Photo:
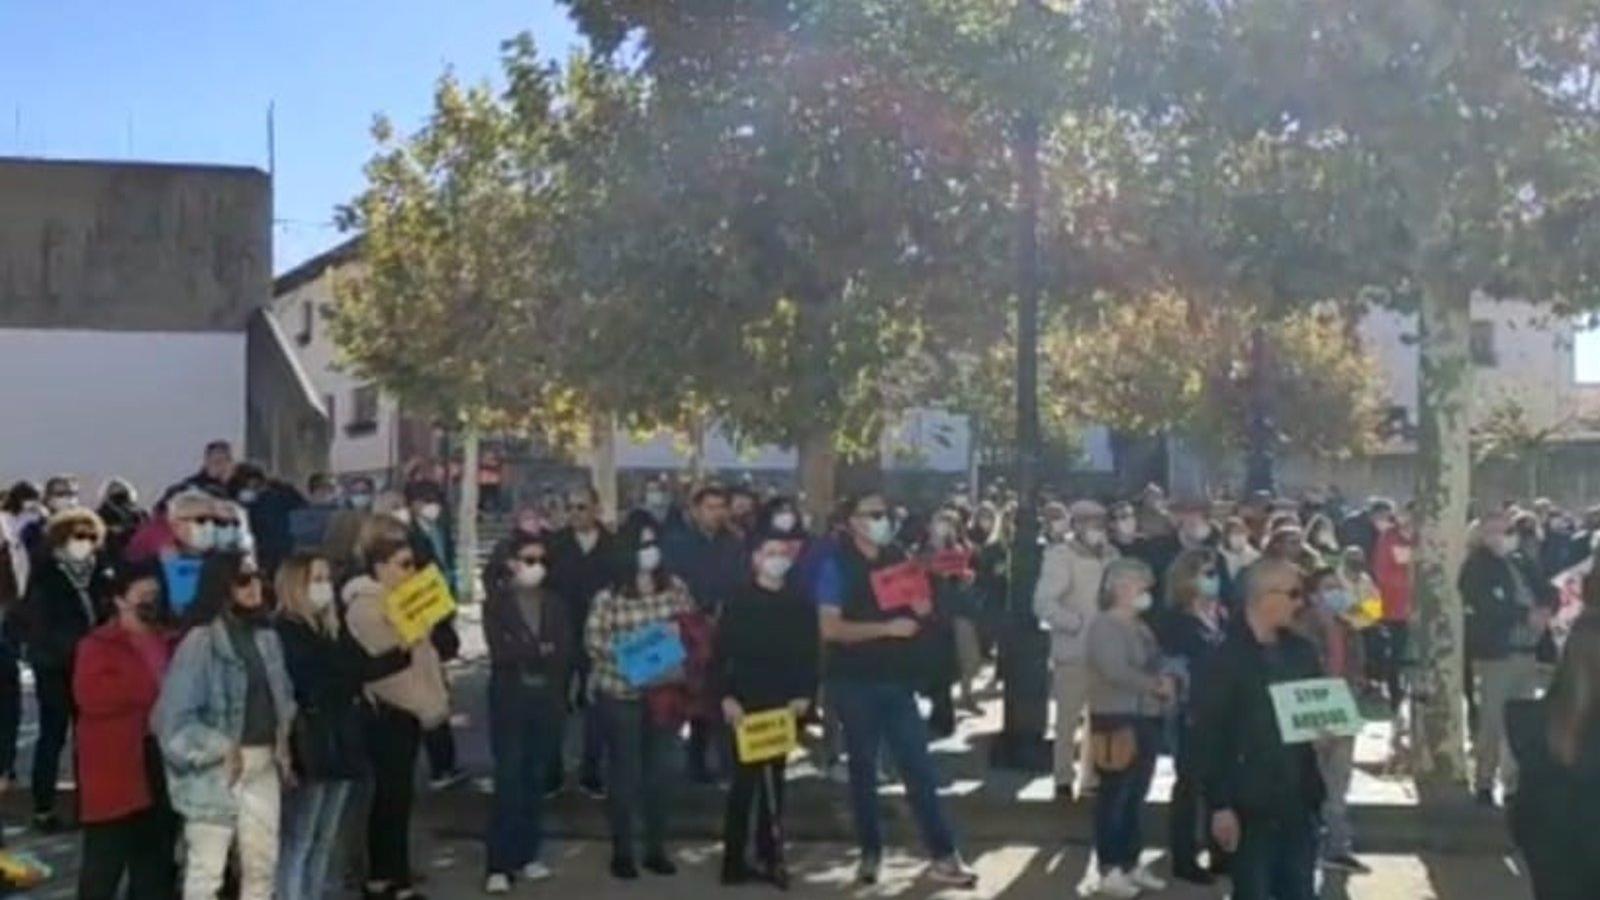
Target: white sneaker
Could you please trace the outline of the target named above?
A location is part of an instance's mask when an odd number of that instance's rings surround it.
[[[496,895],[510,894],[512,885],[509,876],[499,873],[488,875],[484,888],[485,894]]]
[[[555,873],[543,862],[535,861],[525,865],[521,871],[522,879],[529,882],[536,882],[551,879]]]
[[[1168,887],[1168,883],[1155,875],[1148,868],[1141,867],[1131,871],[1128,878],[1136,885],[1146,890],[1153,891],[1162,891]]]
[[[1096,894],[1123,900],[1130,900],[1139,896],[1142,890],[1129,874],[1119,870],[1112,870],[1103,876],[1096,889]]]

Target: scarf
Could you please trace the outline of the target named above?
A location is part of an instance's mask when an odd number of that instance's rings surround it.
[[[82,560],[71,559],[64,554],[59,554],[56,560],[60,569],[76,592],[86,620],[92,628],[97,622],[97,616],[89,589],[95,566],[94,557]]]

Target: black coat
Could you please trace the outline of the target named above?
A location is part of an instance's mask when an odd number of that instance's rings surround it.
[[[321,634],[299,620],[284,617],[275,621],[297,709],[292,746],[296,772],[305,779],[353,778],[361,774],[362,749],[359,734],[362,726],[361,705],[364,659],[347,641]]]
[[[727,603],[718,628],[714,669],[718,697],[733,697],[749,712],[775,708],[797,699],[814,700],[819,680],[820,648],[819,621],[815,605],[791,586],[772,593],[750,583]]]
[[[1512,837],[1529,861],[1536,890],[1544,889],[1553,897],[1600,898],[1600,803],[1593,802],[1600,797],[1600,720],[1592,720],[1580,744],[1577,763],[1570,767],[1550,754],[1547,736],[1549,705],[1545,700],[1508,702],[1505,713],[1508,743],[1519,766],[1519,791],[1510,806],[1509,815]],[[1563,886],[1568,893],[1557,892]]]
[[[1533,563],[1518,551],[1502,557],[1480,546],[1470,554],[1459,575],[1458,587],[1463,597],[1467,656],[1475,660],[1498,660],[1510,655],[1513,631],[1527,616],[1529,610],[1517,602],[1516,576],[1519,571],[1531,594],[1535,604],[1554,611],[1559,601],[1553,586],[1539,576]]]
[[[540,606],[539,633],[535,635],[520,606],[516,585],[502,580],[489,593],[484,605],[482,627],[495,675],[542,678],[549,687],[560,689],[564,685],[574,648],[574,629],[567,619],[566,605],[556,593],[546,589]]]
[[[21,608],[22,633],[26,648],[26,658],[37,669],[69,670],[78,643],[87,633],[107,618],[110,600],[109,570],[97,564],[93,570],[86,591],[79,592],[56,559],[47,556],[36,558],[31,570],[28,589]]]
[[[270,576],[294,549],[294,539],[290,524],[293,513],[306,506],[306,499],[293,486],[277,481],[271,481],[252,502],[246,506],[251,532],[254,538],[257,558],[264,572]]]
[[[1260,643],[1243,619],[1230,628],[1226,639],[1210,658],[1195,707],[1196,763],[1205,795],[1212,809],[1231,809],[1245,819],[1278,818],[1312,814],[1322,805],[1326,793],[1311,743],[1287,745],[1282,742],[1268,688],[1272,684],[1322,677],[1316,651],[1308,641],[1284,630],[1271,648]]]
[[[438,566],[452,592],[456,592],[456,579],[454,536],[441,520],[439,525],[442,547],[436,549],[434,542],[420,525],[413,524],[408,538],[418,571],[425,569],[432,564]],[[452,614],[437,624],[430,633],[430,640],[442,660],[447,662],[459,656],[461,641],[454,624],[456,615]]]
[[[602,526],[592,549],[586,554],[579,543],[574,529],[567,527],[554,533],[547,544],[546,551],[551,589],[566,602],[568,622],[573,629],[576,646],[582,647],[581,632],[587,620],[592,601],[597,594],[612,587],[618,570],[618,543],[615,534]]]

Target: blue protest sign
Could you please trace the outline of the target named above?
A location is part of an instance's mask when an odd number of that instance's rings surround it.
[[[198,557],[178,556],[170,556],[162,561],[169,608],[175,614],[181,614],[192,604],[196,596],[202,559]]]
[[[682,665],[686,658],[686,652],[676,628],[665,622],[652,624],[616,637],[613,647],[619,671],[631,687],[640,688],[652,685]]]

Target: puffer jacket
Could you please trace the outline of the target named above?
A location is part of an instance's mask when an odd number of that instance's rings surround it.
[[[229,750],[238,745],[243,732],[248,681],[245,664],[232,645],[225,622],[221,618],[190,631],[179,644],[151,717],[151,731],[157,738],[163,755],[172,807],[188,821],[229,824],[237,820],[238,800],[230,785],[226,765]],[[267,676],[278,725],[277,750],[281,763],[287,764],[287,737],[296,709],[279,638],[273,629],[261,626],[253,633]]]
[[[408,713],[417,718],[425,730],[441,724],[449,715],[449,699],[441,660],[432,641],[422,640],[406,648],[386,614],[384,589],[369,576],[360,576],[349,582],[342,591],[346,609],[346,625],[357,644],[370,656],[378,656],[400,648],[409,652],[410,664],[404,668],[367,683],[364,689],[369,700],[380,702]]]
[[[1084,660],[1089,625],[1098,613],[1098,598],[1106,566],[1121,555],[1107,542],[1098,552],[1073,539],[1046,548],[1034,595],[1034,614],[1051,633],[1051,659],[1062,662],[1075,662]]]

